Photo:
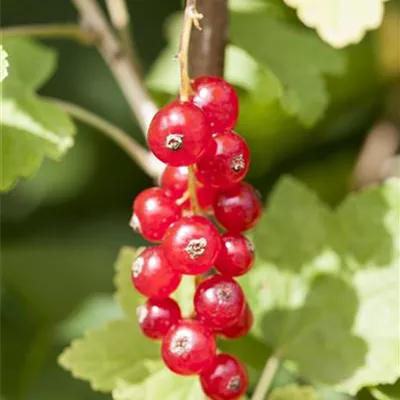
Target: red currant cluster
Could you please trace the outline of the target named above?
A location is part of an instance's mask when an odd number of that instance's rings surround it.
[[[164,107],[156,114],[149,127],[148,140],[150,148],[159,159],[168,164],[161,179],[161,188],[151,188],[142,192],[134,201],[131,226],[146,239],[161,244],[144,250],[133,263],[132,274],[133,284],[138,291],[149,298],[138,310],[139,323],[145,335],[154,339],[162,339],[162,357],[165,363],[173,372],[183,375],[200,374],[201,384],[206,395],[215,400],[237,399],[246,391],[248,380],[245,368],[236,358],[226,354],[216,355],[216,335],[228,338],[236,338],[246,335],[251,327],[253,318],[241,287],[233,278],[245,274],[252,266],[254,255],[254,247],[242,233],[255,225],[262,212],[260,200],[253,187],[242,181],[248,171],[250,160],[249,150],[245,140],[232,130],[238,118],[238,98],[234,89],[223,79],[215,77],[200,77],[192,83],[193,92],[188,102],[177,100]],[[169,297],[179,285],[182,274],[196,275],[197,288],[194,297],[194,312],[191,318],[183,319],[178,304]],[[213,217],[227,232],[221,235],[215,225],[210,221]]]

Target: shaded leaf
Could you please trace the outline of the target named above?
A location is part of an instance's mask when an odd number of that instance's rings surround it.
[[[70,346],[59,356],[59,362],[62,367],[71,371],[74,377],[89,381],[94,390],[111,391],[116,387],[118,381],[123,380],[133,383],[142,381],[152,370],[152,361],[159,359],[159,345],[145,338],[136,323],[126,320],[120,320],[113,322],[102,328],[87,331],[83,338],[74,340]]]
[[[315,28],[321,38],[334,47],[340,48],[361,41],[367,30],[375,29],[379,27],[383,19],[384,11],[384,2],[388,0],[358,0],[354,1],[328,0],[284,0],[286,4],[296,9],[298,16],[307,27]]]
[[[321,117],[328,103],[328,95],[323,78],[325,74],[341,75],[344,71],[345,63],[344,55],[330,48],[311,33],[277,20],[273,20],[267,13],[259,12],[251,14],[231,13],[230,36],[233,44],[243,49],[261,65],[275,75],[281,86],[281,94],[280,98],[283,106],[289,114],[296,115],[304,125],[311,126]],[[261,40],[254,40],[257,36]]]

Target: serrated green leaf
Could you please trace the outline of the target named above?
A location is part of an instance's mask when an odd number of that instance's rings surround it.
[[[27,38],[2,38],[2,44],[7,50],[9,61],[13,67],[9,70],[9,75],[2,88],[4,97],[15,97],[33,92],[45,83],[55,71],[57,60],[56,52],[48,47]]]
[[[114,400],[146,400],[150,399],[155,400],[204,400],[205,397],[197,377],[183,377],[174,374],[164,367],[161,361],[159,363],[159,370],[151,375],[142,382],[137,384],[128,384],[124,382],[120,382],[119,386],[112,393]]]
[[[74,377],[89,381],[94,390],[107,391],[113,390],[119,381],[126,381],[130,383],[139,382],[147,377],[154,369],[154,361],[158,360],[160,356],[159,344],[145,338],[136,322],[125,320],[114,321],[101,329],[89,330],[82,339],[77,339],[60,355],[59,360],[60,365],[71,372]]]
[[[8,71],[9,63],[7,59],[8,55],[6,51],[4,49],[2,45],[0,45],[0,82],[1,82],[7,77],[8,73]]]
[[[321,400],[321,398],[317,391],[311,386],[300,386],[296,384],[292,384],[283,387],[274,389],[268,398],[268,400]]]
[[[124,247],[120,249],[115,265],[115,275],[114,282],[116,289],[115,298],[120,305],[125,314],[133,321],[137,323],[136,311],[138,306],[142,304],[146,299],[138,293],[132,286],[131,275],[131,268],[134,259],[141,250],[142,249],[137,250],[129,247]]]
[[[362,40],[367,30],[375,29],[379,27],[383,19],[384,11],[384,2],[388,0],[360,0],[356,1],[326,0],[284,0],[286,4],[296,9],[298,16],[306,26],[315,28],[321,38],[332,46],[338,48],[357,43]]]
[[[382,187],[375,187],[369,188],[358,194],[350,195],[338,209],[338,220],[340,232],[340,238],[343,246],[340,250],[346,252],[346,263],[351,265],[352,269],[389,265],[393,259],[399,258],[400,246],[392,239],[400,236],[400,184],[398,180],[394,179],[389,181]]]
[[[2,172],[0,188],[3,191],[10,189],[18,179],[28,177],[36,172],[45,156],[58,160],[73,144],[73,136],[75,132],[75,128],[69,117],[58,107],[53,104],[30,95],[13,99],[9,98],[2,98],[2,119],[1,123],[2,135],[1,162]]]
[[[32,175],[37,171],[45,156],[57,160],[73,145],[74,125],[66,113],[57,106],[35,95],[34,91],[48,79],[56,67],[56,56],[55,52],[28,39],[15,38],[2,41],[7,48],[12,67],[7,78],[2,85],[1,97],[2,109],[1,129],[2,133],[1,166],[2,171],[0,186],[0,191],[7,191],[14,185],[19,178],[26,178]]]
[[[355,273],[353,281],[360,303],[354,325],[353,332],[367,343],[367,351],[365,363],[352,377],[340,386],[355,394],[362,386],[371,386],[383,383],[393,383],[400,375],[400,348],[399,333],[400,321],[399,298],[400,276],[399,259],[397,259],[391,267],[360,270]]]
[[[345,62],[344,55],[330,48],[311,33],[280,21],[272,19],[267,13],[259,12],[250,14],[240,13],[232,13],[230,20],[230,37],[233,44],[243,49],[261,65],[273,73],[281,84],[281,103],[289,114],[297,116],[304,125],[310,126],[320,119],[328,103],[328,96],[324,81],[324,74],[339,75],[344,72]],[[255,41],[254,38],[261,38]]]
[[[253,232],[259,258],[257,264],[250,273],[240,279],[255,316],[254,334],[271,346],[276,353],[292,361],[298,373],[302,376],[313,381],[334,384],[353,393],[366,385],[373,385],[379,382],[392,382],[399,376],[400,352],[398,340],[399,305],[395,297],[399,287],[399,259],[398,228],[400,211],[399,180],[392,180],[378,187],[359,193],[349,200],[337,212],[329,211],[306,187],[286,178],[279,184],[270,197],[268,207],[259,227]],[[359,256],[362,240],[356,246],[351,240],[347,243],[346,238],[351,236],[351,229],[353,235],[365,237],[364,244],[375,248],[368,256],[371,260]],[[383,246],[382,241],[375,242],[371,237],[384,232],[390,239],[390,246]],[[350,220],[345,226],[341,223],[345,214]],[[356,257],[364,263],[348,263]],[[385,260],[371,256],[386,254]]]
[[[269,205],[260,222],[255,229],[254,240],[260,256],[264,259],[278,265],[280,269],[298,270],[322,253],[328,242],[329,228],[331,215],[329,209],[320,201],[316,195],[303,184],[291,177],[283,177],[269,199]]]

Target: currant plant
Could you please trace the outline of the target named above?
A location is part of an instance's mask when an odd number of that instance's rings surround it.
[[[239,103],[235,89],[222,78],[206,76],[190,81],[187,71],[188,46],[192,21],[198,26],[200,16],[194,8],[188,8],[189,25],[184,25],[180,52],[181,74],[180,98],[160,109],[150,123],[148,135],[149,149],[167,166],[161,179],[161,188],[146,189],[134,200],[131,226],[147,240],[160,242],[160,246],[147,249],[133,261],[132,274],[133,285],[141,293],[151,298],[138,308],[138,317],[143,333],[151,339],[162,339],[162,357],[169,370],[182,375],[199,375],[204,392],[210,399],[219,400],[239,399],[247,390],[248,378],[244,365],[232,355],[216,353],[216,337],[220,335],[230,339],[242,337],[252,328],[252,314],[240,285],[231,277],[245,274],[252,267],[254,247],[242,233],[255,225],[260,217],[262,208],[258,195],[250,185],[242,182],[250,166],[250,152],[245,140],[233,130],[238,119]],[[175,317],[181,314],[175,302],[168,297],[177,287],[182,274],[193,275],[197,285],[193,300],[194,308],[191,316],[183,319]],[[215,224],[219,224],[228,231],[222,235]],[[163,301],[157,309],[157,302]]]

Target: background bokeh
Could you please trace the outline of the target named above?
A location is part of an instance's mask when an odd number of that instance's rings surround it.
[[[56,364],[57,356],[73,337],[79,336],[88,327],[100,326],[108,319],[121,313],[112,300],[113,263],[120,247],[124,245],[141,245],[141,240],[128,226],[132,200],[138,192],[151,184],[150,179],[118,148],[100,133],[79,124],[76,144],[60,163],[46,160],[34,179],[19,183],[13,191],[1,198],[2,281],[1,286],[1,393],[5,399],[56,400],[71,399],[99,400],[110,397],[92,391],[88,384],[74,379]],[[394,45],[383,28],[371,34],[360,44],[346,49],[349,62],[346,75],[327,79],[331,102],[325,117],[310,130],[304,128],[294,119],[285,114],[278,101],[267,102],[242,95],[242,106],[238,130],[248,139],[253,153],[253,165],[249,179],[265,197],[277,178],[284,173],[294,174],[318,192],[325,201],[333,205],[337,204],[349,190],[353,167],[364,138],[375,123],[390,112],[390,119],[395,119],[392,109],[399,88],[387,72],[392,68],[381,61]],[[49,40],[45,42],[59,50],[59,68],[40,93],[77,103],[99,114],[124,129],[141,142],[143,138],[114,80],[95,50],[72,42]],[[134,33],[144,70],[148,70],[166,43],[163,32],[165,18],[182,7],[179,0],[133,0],[128,2],[131,11]],[[76,18],[75,10],[67,0],[2,0],[2,26],[54,22],[73,22]],[[387,6],[387,19],[394,12],[399,2]],[[158,96],[158,102],[166,99]]]

